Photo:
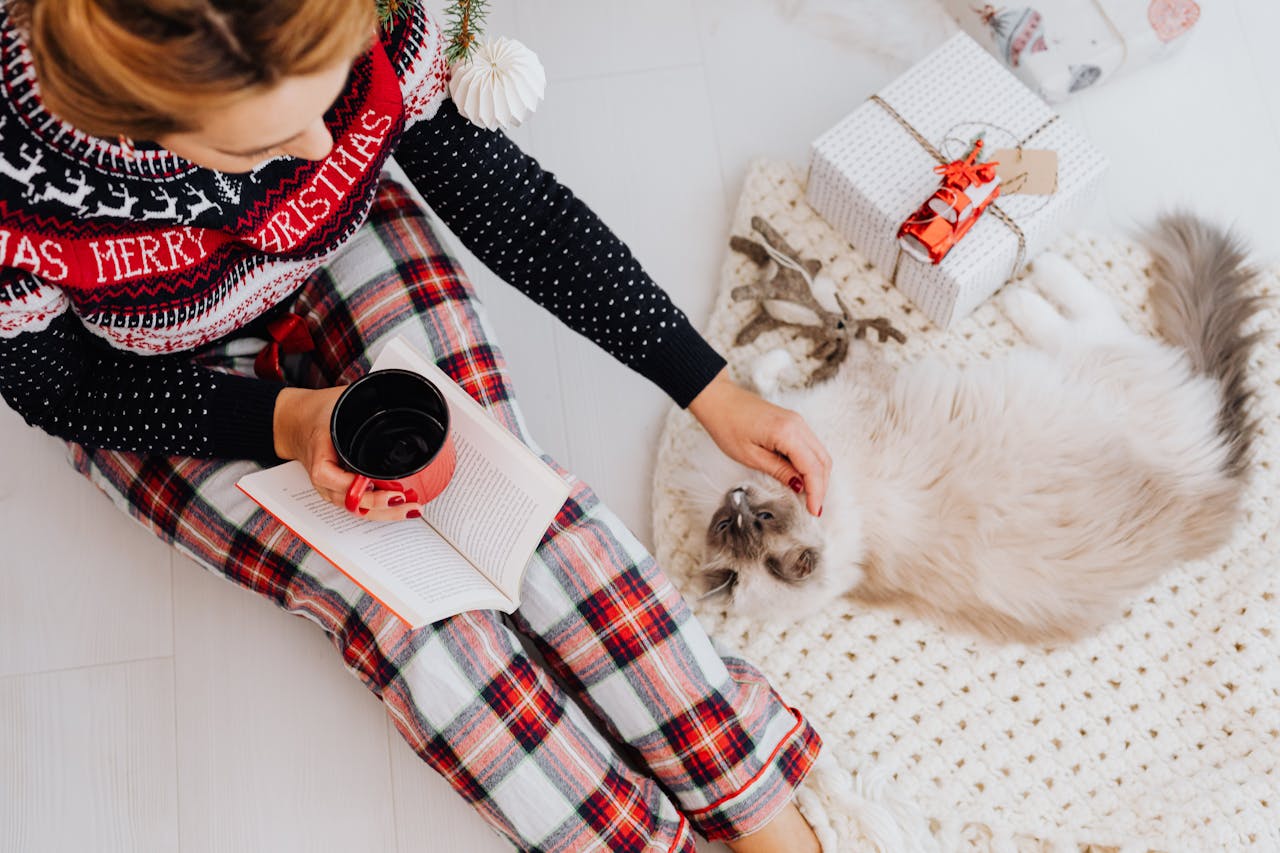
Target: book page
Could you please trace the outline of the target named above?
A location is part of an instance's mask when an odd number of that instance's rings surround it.
[[[569,495],[569,486],[547,464],[501,425],[447,375],[400,338],[391,341],[374,364],[374,369],[401,368],[418,372],[439,386],[450,408],[451,428],[457,454],[457,468],[445,492],[424,506],[423,516],[440,534],[511,598],[518,600],[520,579],[539,542]]]
[[[326,501],[315,490],[303,466],[295,461],[241,478],[239,487],[345,574],[414,628],[469,609],[498,609],[509,613],[516,607],[514,599],[502,593],[425,521],[370,522]]]

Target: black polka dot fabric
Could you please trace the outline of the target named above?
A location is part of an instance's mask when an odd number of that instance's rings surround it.
[[[436,213],[486,265],[570,326],[664,389],[680,406],[686,406],[725,363],[693,328],[686,317],[652,281],[624,245],[588,207],[502,134],[482,130],[460,117],[452,103],[446,100],[434,117],[416,122],[404,133],[395,156]],[[52,434],[94,448],[273,461],[275,457],[272,430],[274,404],[280,384],[223,374],[198,366],[182,355],[146,356],[113,348],[87,331],[69,310],[44,329],[0,338],[0,395],[29,423]],[[27,273],[0,268],[0,305],[21,303],[32,281]]]
[[[684,408],[726,364],[640,266],[626,245],[584,203],[500,132],[485,131],[461,117],[452,101],[445,100],[434,118],[416,123],[405,132],[394,156],[431,207],[483,263],[567,324],[658,385]]]
[[[157,451],[192,456],[276,460],[270,428],[276,396],[283,385],[220,373],[198,366],[183,355],[143,356],[115,349],[91,337],[69,311],[55,318],[46,330],[0,340],[0,394],[30,424],[56,436],[94,448],[134,451]]]

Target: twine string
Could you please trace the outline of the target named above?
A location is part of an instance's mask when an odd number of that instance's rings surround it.
[[[778,264],[783,267],[798,273],[810,289],[811,293],[815,293],[813,277],[809,273],[807,269],[766,242],[761,243],[765,249],[768,255]]]

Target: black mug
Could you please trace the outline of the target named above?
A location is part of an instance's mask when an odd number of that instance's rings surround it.
[[[456,454],[450,431],[449,409],[440,390],[422,375],[407,370],[387,369],[370,372],[347,387],[335,403],[330,422],[331,437],[342,466],[358,475],[346,494],[345,506],[355,512],[363,493],[372,488],[401,491],[409,502],[424,503],[439,495],[448,484],[456,465]]]

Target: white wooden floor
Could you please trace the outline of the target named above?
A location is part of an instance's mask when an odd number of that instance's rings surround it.
[[[0,851],[499,851],[507,848],[399,741],[374,698],[348,675],[319,631],[208,575],[131,524],[65,465],[59,445],[0,409]],[[489,32],[519,37],[541,54],[551,80],[546,104],[515,137],[600,211],[695,320],[705,318],[724,249],[727,223],[747,161],[760,154],[803,160],[808,142],[902,68],[791,16],[806,0],[495,0]],[[1114,162],[1104,195],[1090,215],[1094,227],[1126,227],[1175,202],[1236,223],[1273,262],[1280,232],[1280,51],[1280,4],[1272,0],[1202,0],[1203,23],[1182,54],[1086,95],[1063,110],[1104,148]],[[544,446],[592,483],[646,542],[652,539],[647,504],[652,451],[666,401],[659,394],[470,262],[489,307],[531,426]]]

